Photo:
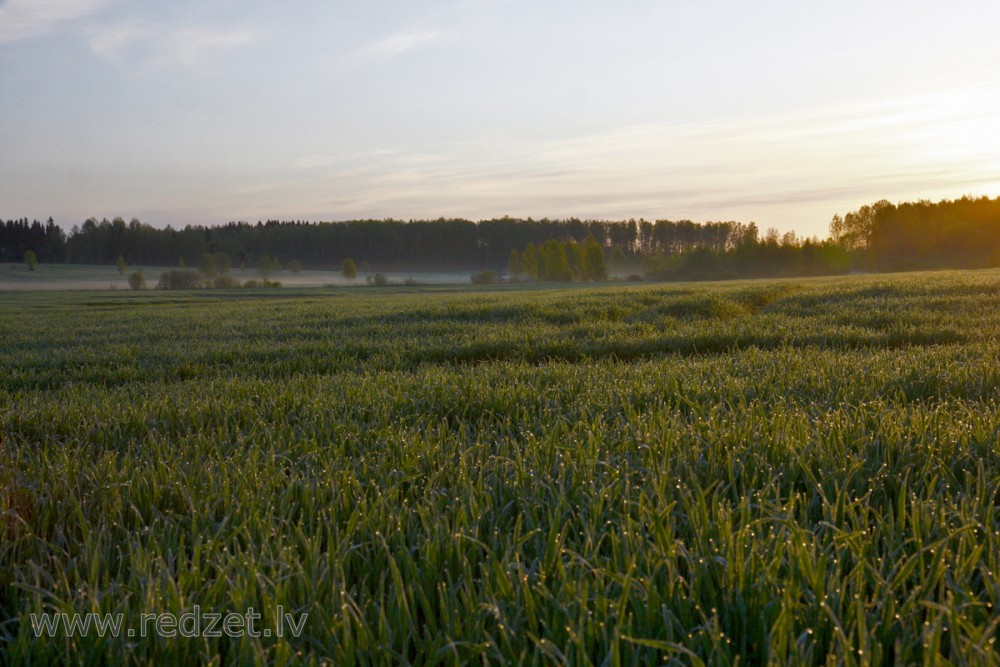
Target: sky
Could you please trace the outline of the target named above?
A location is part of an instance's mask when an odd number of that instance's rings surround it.
[[[1000,4],[994,0],[908,1],[534,0],[267,0],[7,0],[0,4],[0,218],[53,218],[67,228],[92,216],[135,218],[157,226],[283,219],[311,220],[529,217],[539,218],[735,220],[825,238],[831,217],[881,199],[903,201],[1000,194]]]

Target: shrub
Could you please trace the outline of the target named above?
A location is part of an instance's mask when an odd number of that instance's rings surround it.
[[[146,288],[146,282],[143,273],[140,271],[133,271],[128,278],[128,284],[132,290],[141,290]]]
[[[34,252],[30,250],[24,253],[24,261],[29,271],[34,271],[37,265],[37,258]]]
[[[212,282],[212,287],[221,289],[232,288],[237,288],[241,286],[240,281],[230,276],[223,275],[215,278]]]
[[[244,282],[242,286],[245,288],[278,288],[282,287],[282,283],[280,281],[263,279],[261,280],[256,280],[252,279]]]
[[[366,276],[366,280],[369,285],[376,286],[387,286],[391,283],[384,273],[378,272],[380,273],[370,274]]]
[[[195,289],[202,286],[201,276],[197,272],[177,269],[172,269],[162,273],[157,284],[156,289],[172,290]]]
[[[298,274],[301,270],[301,265],[299,261],[294,259],[289,262],[287,266],[289,271],[294,274]]]
[[[496,284],[498,280],[496,272],[492,270],[484,270],[471,276],[471,283],[478,285],[489,285]]]

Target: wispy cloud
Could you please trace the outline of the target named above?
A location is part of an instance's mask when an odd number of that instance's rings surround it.
[[[161,65],[176,65],[191,67],[198,65],[204,57],[214,53],[246,45],[254,41],[258,36],[256,32],[247,29],[209,26],[197,26],[177,29],[160,39],[160,53],[154,63]]]
[[[108,24],[92,26],[87,29],[87,43],[92,52],[110,59],[118,59],[122,57],[135,45],[147,38],[150,32],[148,27],[139,21],[131,20]]]
[[[166,29],[136,20],[128,20],[115,23],[91,26],[86,29],[87,43],[92,52],[109,60],[118,61],[128,58],[137,63],[144,70],[175,66],[186,67],[196,66],[212,55],[252,43],[259,38],[259,33],[245,28],[207,25],[188,26]]]
[[[427,30],[408,30],[391,35],[370,45],[366,51],[380,60],[389,60],[405,52],[435,40],[441,36],[436,32]]]
[[[108,0],[8,0],[0,8],[0,43],[11,42],[35,37],[49,33],[58,28],[87,17],[106,5]]]

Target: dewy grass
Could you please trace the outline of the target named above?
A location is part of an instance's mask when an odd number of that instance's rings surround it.
[[[287,296],[62,294],[0,295],[0,653],[11,664],[193,663],[346,664],[1000,664],[996,644],[1000,566],[1000,275],[991,272],[699,285],[448,294],[318,291]],[[275,609],[307,615],[301,636],[146,637],[35,636],[31,614],[122,614],[126,627],[145,614],[182,614],[196,607],[212,614],[260,610],[262,627],[276,627]]]

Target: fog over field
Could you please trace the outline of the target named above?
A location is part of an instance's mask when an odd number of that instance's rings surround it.
[[[150,287],[154,287],[162,272],[169,270],[165,267],[128,267],[126,274],[119,274],[114,264],[109,266],[42,264],[32,271],[20,265],[0,265],[0,291],[63,290],[129,290],[128,275],[135,271],[141,271]],[[302,270],[298,274],[283,270],[271,277],[286,287],[323,287],[327,286],[350,287],[367,286],[364,273],[352,280],[345,279],[339,271]],[[469,284],[471,272],[467,271],[437,272],[427,271],[392,272],[380,272],[393,284],[404,284],[409,280],[421,285],[448,285]],[[237,269],[231,275],[242,281],[258,279],[258,274],[252,270],[241,271]]]

